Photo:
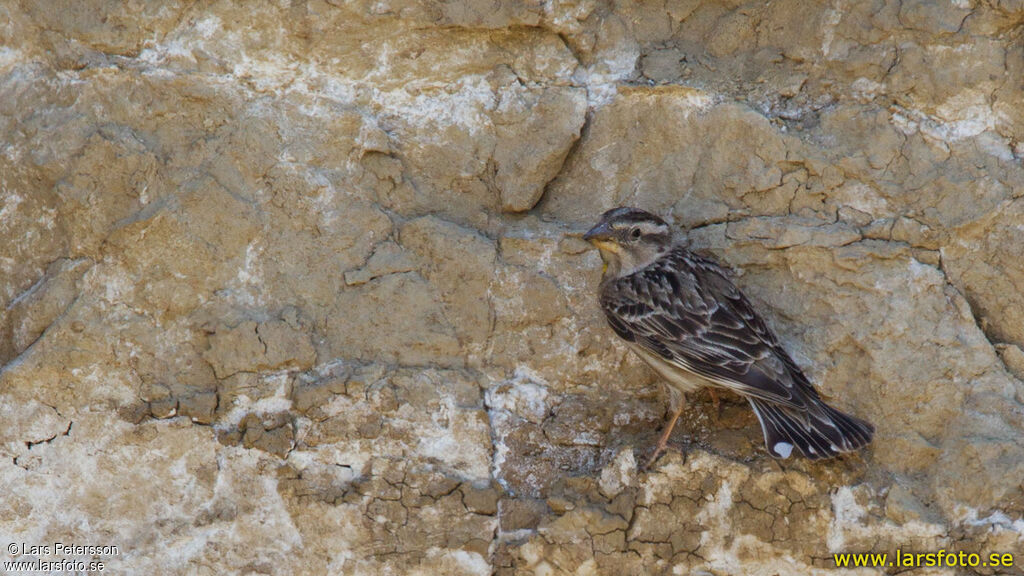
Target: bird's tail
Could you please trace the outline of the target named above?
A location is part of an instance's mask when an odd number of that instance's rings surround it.
[[[871,442],[875,428],[868,422],[846,414],[826,404],[817,398],[807,400],[811,405],[807,411],[801,411],[755,398],[747,397],[760,421],[768,451],[776,458],[788,458],[794,447],[807,458],[814,460],[833,457],[841,453],[857,450]]]

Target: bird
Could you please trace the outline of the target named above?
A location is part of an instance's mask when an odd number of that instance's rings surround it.
[[[869,422],[844,413],[826,403],[747,298],[731,280],[731,274],[714,260],[688,250],[684,235],[675,232],[665,220],[645,210],[622,206],[603,213],[598,222],[582,237],[597,248],[605,265],[599,287],[599,303],[613,332],[667,383],[676,408],[664,429],[646,466],[651,467],[665,448],[675,424],[685,408],[685,394],[705,386],[733,391],[748,401],[760,423],[769,455],[786,460],[795,451],[813,461],[860,449],[871,442],[875,429]]]

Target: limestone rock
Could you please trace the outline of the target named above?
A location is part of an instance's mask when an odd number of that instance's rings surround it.
[[[497,141],[493,156],[495,164],[495,185],[501,194],[501,209],[511,212],[521,212],[531,209],[541,197],[548,182],[558,174],[573,142],[578,139],[586,110],[586,100],[581,90],[571,88],[534,94],[519,88],[519,83],[513,83],[503,91],[497,106],[499,113],[495,119]]]
[[[210,349],[204,356],[213,368],[218,378],[223,379],[240,372],[255,372],[280,369],[307,370],[314,365],[316,358],[315,351],[305,334],[281,321],[259,323],[248,321],[233,327],[224,327],[219,329],[209,337]]]

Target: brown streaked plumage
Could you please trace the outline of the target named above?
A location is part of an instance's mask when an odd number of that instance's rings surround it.
[[[827,458],[859,449],[872,441],[873,425],[839,411],[825,403],[746,298],[717,263],[693,253],[677,242],[669,224],[652,214],[635,208],[619,207],[603,214],[599,223],[583,237],[599,248],[606,265],[600,286],[600,304],[612,329],[627,345],[658,372],[678,395],[706,385],[732,390],[748,400],[760,422],[769,453],[778,458],[787,458],[794,448],[809,459]],[[660,454],[682,409],[681,405],[661,436],[651,462]]]

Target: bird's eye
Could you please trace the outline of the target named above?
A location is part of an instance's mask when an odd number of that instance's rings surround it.
[[[638,228],[633,228],[630,233],[630,237],[635,240],[640,238],[641,236],[641,230]]]

